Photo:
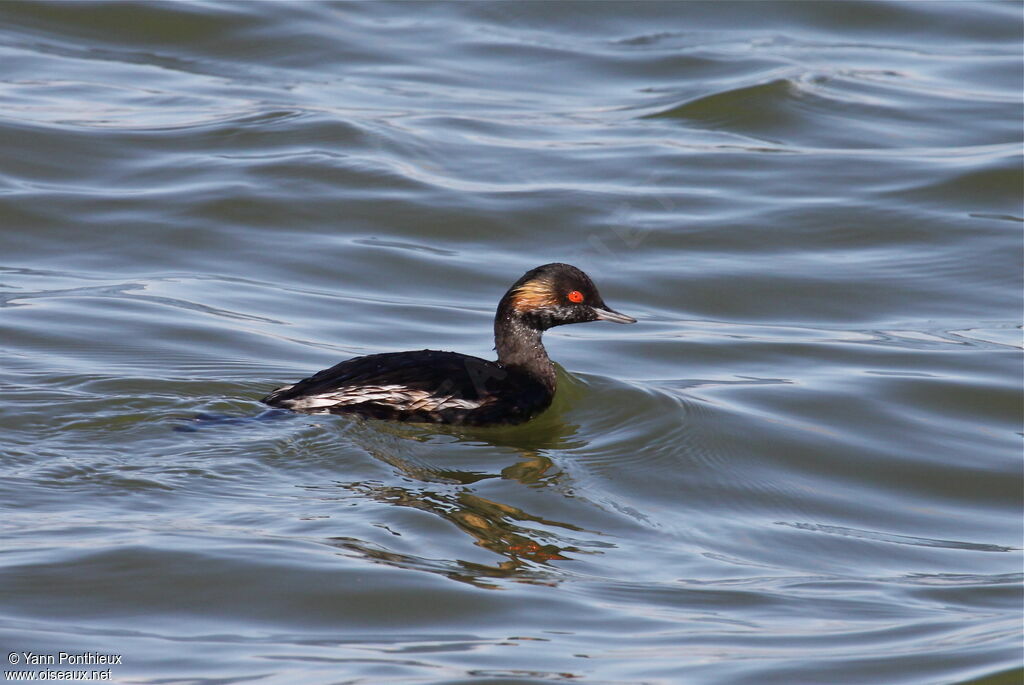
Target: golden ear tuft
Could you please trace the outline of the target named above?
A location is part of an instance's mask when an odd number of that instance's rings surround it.
[[[558,299],[555,295],[550,283],[543,279],[533,279],[518,287],[512,297],[511,304],[517,311],[524,312],[548,306],[554,306],[558,304]]]

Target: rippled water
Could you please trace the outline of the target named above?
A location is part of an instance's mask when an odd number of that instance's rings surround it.
[[[1019,3],[335,4],[205,3],[0,3],[0,428],[2,432],[0,646],[16,655],[96,652],[122,655],[110,674],[118,682],[1018,683],[1021,679],[1022,593],[1022,23]],[[591,273],[610,306],[641,319],[629,328],[599,323],[555,329],[545,339],[562,369],[554,408],[524,427],[469,431],[328,417],[257,418],[265,391],[356,354],[428,347],[491,357],[490,322],[497,299],[523,271],[549,261],[569,261]],[[194,422],[200,412],[237,418]]]

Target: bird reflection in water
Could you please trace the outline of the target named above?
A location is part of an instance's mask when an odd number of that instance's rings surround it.
[[[521,458],[496,472],[464,471],[438,468],[397,453],[409,454],[408,439],[418,442],[431,440],[429,435],[410,434],[407,429],[391,434],[401,443],[394,449],[381,449],[381,434],[373,438],[374,446],[362,445],[371,455],[396,469],[404,482],[400,485],[371,482],[336,483],[340,487],[375,501],[433,513],[472,537],[476,545],[502,556],[504,560],[492,565],[457,560],[439,560],[388,551],[375,544],[349,537],[328,538],[329,544],[354,552],[364,558],[400,567],[426,570],[481,587],[497,587],[486,578],[512,578],[519,582],[555,584],[555,575],[542,567],[552,561],[572,559],[566,554],[596,554],[596,546],[611,546],[607,543],[583,542],[566,537],[566,532],[596,534],[576,525],[531,514],[521,508],[480,496],[473,491],[473,483],[497,478],[515,481],[531,488],[557,488],[564,474],[539,450],[570,447],[576,427],[552,420],[541,432],[531,431],[529,441],[514,436],[491,433],[487,444],[499,448],[512,446]],[[459,440],[480,447],[480,434],[460,436]],[[425,483],[424,487],[407,486],[409,478]]]

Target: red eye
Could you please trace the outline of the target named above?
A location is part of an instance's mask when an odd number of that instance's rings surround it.
[[[568,293],[567,297],[571,302],[575,303],[579,303],[583,302],[584,298],[583,294],[579,291],[575,290]]]

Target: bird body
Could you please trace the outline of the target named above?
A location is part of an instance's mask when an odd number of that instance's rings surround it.
[[[371,418],[404,421],[472,425],[517,424],[528,420],[550,406],[556,387],[555,371],[540,338],[544,330],[557,325],[598,320],[632,323],[636,320],[607,308],[588,276],[571,265],[554,263],[535,268],[518,280],[499,302],[494,324],[497,362],[452,352],[428,350],[374,354],[347,360],[293,384],[276,389],[262,400],[268,405],[310,413],[351,413]]]

